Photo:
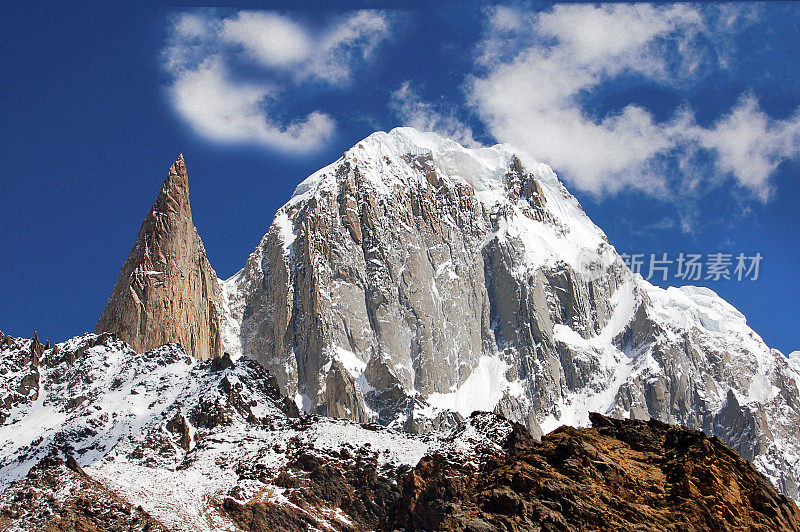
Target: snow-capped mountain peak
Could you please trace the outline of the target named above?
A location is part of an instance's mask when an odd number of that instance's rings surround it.
[[[797,437],[780,427],[789,419],[798,418],[796,373],[782,354],[770,350],[733,307],[708,290],[690,287],[659,289],[633,274],[550,168],[506,145],[470,149],[434,134],[401,128],[372,134],[345,152],[341,158],[301,182],[241,271],[223,284],[228,309],[229,350],[254,357],[275,374],[282,391],[308,411],[422,431],[453,424],[471,409],[494,410],[525,424],[536,433],[567,424],[587,425],[589,411],[687,424],[719,435],[760,466],[785,492],[797,497]]]

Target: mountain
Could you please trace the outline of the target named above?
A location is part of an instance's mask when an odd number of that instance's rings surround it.
[[[589,412],[596,411],[615,418],[655,419],[715,434],[759,468],[782,492],[797,500],[800,477],[800,366],[763,342],[738,311],[707,288],[688,287],[660,289],[633,273],[549,167],[505,145],[470,150],[432,133],[400,128],[368,136],[335,162],[302,181],[287,204],[279,209],[271,226],[240,272],[222,283],[225,351],[256,359],[276,377],[279,388],[304,411],[379,424],[418,433],[454,426],[475,410],[493,411],[526,425],[537,437],[562,425],[588,426]]]
[[[245,357],[199,361],[174,342],[141,354],[110,335],[87,334],[53,346],[0,334],[0,389],[6,394],[0,402],[0,529],[17,531],[166,530],[507,530],[624,529],[647,528],[800,530],[800,513],[792,501],[779,494],[755,468],[716,439],[695,431],[658,422],[617,420],[593,414],[591,429],[561,428],[536,441],[524,427],[493,413],[476,412],[451,430],[418,435],[369,424],[299,413],[293,403],[280,395],[276,380],[260,365]],[[11,389],[20,393],[8,401]]]
[[[529,416],[533,403],[548,407],[552,399],[529,397],[520,379],[506,375],[533,376],[537,350],[554,351],[554,345],[537,347],[539,332],[553,330],[545,284],[552,282],[537,271],[562,271],[562,264],[576,265],[583,255],[608,261],[621,275],[623,267],[602,235],[545,165],[534,166],[532,175],[507,146],[471,151],[441,137],[404,128],[369,136],[334,163],[301,182],[291,200],[279,210],[270,229],[241,272],[222,284],[242,345],[229,347],[261,361],[308,410],[366,420],[377,417],[380,422],[419,431],[448,419],[447,409],[467,416],[473,409],[491,410],[502,401],[504,411],[536,428],[538,420]],[[596,331],[609,316],[609,300],[615,286],[583,285],[567,272],[554,274],[552,283],[570,296],[558,321],[574,319],[577,326]],[[487,393],[476,394],[461,387],[468,380],[473,389],[486,388]],[[346,404],[351,390],[357,390],[354,405]]]
[[[434,134],[402,128],[371,135],[298,185],[240,272],[219,282],[192,222],[186,166],[182,156],[173,164],[126,261],[95,331],[57,345],[0,335],[0,523],[59,523],[78,529],[118,521],[120,527],[189,530],[237,529],[514,528],[600,527],[597,520],[619,528],[684,520],[689,528],[796,527],[796,506],[771,489],[749,465],[729,452],[723,441],[791,500],[800,498],[800,357],[770,349],[735,308],[704,287],[657,288],[633,273],[549,167],[505,145],[470,150]],[[22,499],[33,501],[29,513],[16,512]]]
[[[117,282],[95,328],[96,333],[110,332],[140,352],[172,342],[178,342],[193,356],[202,359],[221,356],[220,323],[220,289],[216,274],[208,262],[203,244],[193,224],[186,166],[182,154],[171,167],[156,199],[142,224],[132,249],[120,272]]]

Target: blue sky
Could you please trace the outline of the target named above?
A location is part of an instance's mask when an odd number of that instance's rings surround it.
[[[286,10],[291,4],[259,5],[263,11],[108,7],[4,6],[0,10],[5,29],[0,57],[0,203],[0,331],[22,336],[39,335],[60,340],[92,329],[169,165],[181,151],[188,163],[195,223],[215,269],[223,279],[239,269],[297,183],[373,131],[406,125],[435,130],[469,144],[508,142],[551,165],[620,252],[662,255],[726,253],[763,256],[758,280],[699,280],[733,303],[768,344],[787,352],[800,348],[800,218],[798,214],[800,126],[800,5],[793,3],[714,5],[591,5],[435,3],[409,9],[383,2],[383,10],[355,10],[370,6],[349,2],[339,8]],[[671,272],[667,284],[682,284]]]

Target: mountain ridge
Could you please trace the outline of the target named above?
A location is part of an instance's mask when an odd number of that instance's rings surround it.
[[[173,165],[131,251],[96,331],[112,331],[140,351],[176,340],[197,358],[247,355],[274,375],[278,389],[302,411],[421,433],[454,428],[475,410],[493,411],[526,426],[536,438],[563,425],[588,426],[591,410],[617,418],[656,419],[695,428],[720,437],[759,468],[785,494],[798,499],[800,476],[800,365],[765,344],[736,309],[708,289],[689,287],[660,289],[633,273],[549,167],[506,145],[469,149],[433,133],[400,128],[374,133],[299,184],[241,270],[227,280],[217,281],[191,219],[185,162],[181,158]],[[152,266],[148,235],[167,241],[165,259]],[[188,271],[168,288],[151,272]]]
[[[140,354],[110,335],[87,334],[46,348],[30,339],[0,337],[0,389],[11,390],[35,350],[36,392],[7,408],[0,402],[5,421],[0,426],[0,527],[13,531],[126,529],[131,530],[341,530],[548,530],[682,526],[700,531],[727,528],[800,530],[800,513],[793,501],[779,494],[760,472],[716,439],[693,430],[652,421],[616,420],[593,413],[592,428],[563,427],[536,441],[523,426],[492,413],[477,411],[448,431],[416,435],[369,424],[299,413],[278,391],[276,380],[260,365],[245,357],[199,361],[174,343]]]
[[[496,411],[527,426],[537,435],[565,424],[586,426],[592,409],[616,417],[663,420],[719,434],[744,456],[752,460],[786,493],[798,497],[800,438],[793,428],[800,420],[796,370],[780,352],[769,349],[734,308],[707,288],[657,288],[632,272],[549,167],[505,145],[470,150],[434,134],[401,128],[368,136],[335,161],[300,183],[240,272],[222,283],[226,301],[226,350],[256,358],[276,376],[282,391],[306,411],[380,423],[419,433],[453,425],[475,409]]]

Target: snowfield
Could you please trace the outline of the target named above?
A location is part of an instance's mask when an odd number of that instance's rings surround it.
[[[111,337],[87,334],[46,349],[38,341],[3,337],[0,372],[4,391],[34,364],[39,377],[33,393],[10,409],[0,429],[0,487],[4,489],[22,478],[47,455],[73,456],[85,472],[135,507],[140,506],[168,527],[177,530],[236,530],[219,508],[222,501],[229,496],[242,503],[257,499],[292,506],[285,489],[270,482],[281,474],[292,470],[287,466],[300,449],[335,461],[343,452],[373,456],[378,467],[415,466],[423,456],[435,450],[471,457],[486,450],[499,450],[495,442],[511,429],[492,427],[496,434],[490,437],[467,424],[462,433],[419,436],[374,426],[364,426],[347,420],[298,415],[278,393],[273,378],[253,361],[243,358],[231,363],[199,362],[173,343],[140,355]],[[328,508],[333,518],[340,519],[337,508]]]

